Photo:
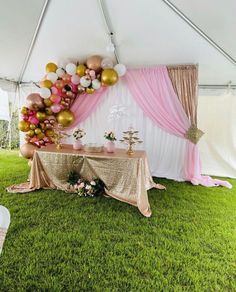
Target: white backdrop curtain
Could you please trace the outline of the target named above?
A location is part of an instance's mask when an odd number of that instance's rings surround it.
[[[145,116],[134,100],[123,80],[120,80],[114,87],[110,87],[108,91],[104,96],[102,102],[91,116],[78,126],[84,129],[88,133],[83,139],[84,143],[91,143],[93,142],[105,144],[104,132],[108,130],[114,130],[118,139],[122,139],[122,132],[131,126],[140,131],[139,135],[144,142],[135,149],[145,149],[147,153],[151,169],[152,175],[159,177],[164,177],[177,180],[182,181],[184,177],[183,173],[186,141],[173,135],[171,135],[156,127],[150,119]],[[122,143],[117,142],[117,147],[126,147]],[[72,137],[66,140],[71,143],[74,141]]]
[[[198,103],[198,125],[205,133],[199,143],[199,147],[201,156],[203,173],[219,176],[223,176],[236,178],[236,94],[232,92],[230,93],[222,93],[218,96],[216,91],[212,96],[209,91],[207,96],[200,96]]]

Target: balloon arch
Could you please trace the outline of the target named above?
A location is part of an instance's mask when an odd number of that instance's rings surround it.
[[[114,67],[111,58],[103,58],[97,55],[88,58],[85,63],[68,63],[65,68],[59,67],[54,63],[48,63],[46,66],[46,74],[42,81],[39,82],[40,88],[40,93],[31,93],[26,99],[26,105],[21,109],[22,119],[18,125],[19,130],[26,133],[25,138],[26,142],[21,148],[22,155],[26,158],[31,158],[33,154],[33,150],[37,147],[45,146],[50,143],[55,143],[56,130],[59,126],[65,128],[71,125],[74,120],[74,114],[70,109],[75,99],[84,94],[92,94],[104,86],[113,86],[118,80],[122,76],[126,73],[126,67],[122,64],[116,64]]]

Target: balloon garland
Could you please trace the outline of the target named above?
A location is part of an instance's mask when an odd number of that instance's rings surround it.
[[[126,67],[122,64],[116,64],[114,67],[111,58],[103,58],[100,56],[96,55],[88,58],[85,63],[76,64],[72,63],[68,63],[64,68],[59,67],[54,63],[48,63],[46,66],[46,76],[39,82],[40,88],[40,92],[30,94],[26,99],[26,105],[21,109],[22,119],[18,125],[19,130],[26,133],[25,139],[27,143],[23,145],[22,155],[27,158],[32,157],[32,145],[39,147],[47,145],[49,143],[54,143],[55,128],[59,125],[65,128],[71,125],[74,120],[74,115],[70,109],[75,99],[84,94],[92,94],[101,88],[101,86],[111,86],[117,83],[120,77],[126,73]]]

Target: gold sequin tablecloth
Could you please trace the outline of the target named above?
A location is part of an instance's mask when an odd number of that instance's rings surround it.
[[[98,153],[87,153],[82,150],[80,151],[73,150],[72,145],[63,145],[62,149],[57,150],[55,145],[48,145],[47,147],[41,148],[35,151],[32,164],[29,183],[24,184],[8,188],[8,192],[24,192],[31,191],[42,188],[47,188],[58,189],[68,191],[68,182],[67,184],[68,173],[73,170],[79,173],[83,177],[88,180],[99,178],[105,183],[107,195],[119,200],[138,207],[139,210],[145,217],[151,217],[151,211],[148,199],[147,190],[156,186],[152,179],[149,169],[148,163],[145,151],[137,151],[131,156],[127,155],[125,149],[116,149],[115,153],[108,153],[104,152]]]

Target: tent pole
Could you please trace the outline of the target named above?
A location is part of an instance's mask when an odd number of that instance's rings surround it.
[[[45,0],[42,10],[40,14],[38,22],[32,39],[23,64],[22,67],[18,80],[19,85],[21,83],[26,69],[31,55],[37,38],[41,26],[45,15],[46,13],[47,8],[50,0]]]
[[[107,29],[110,39],[111,42],[114,46],[114,53],[117,63],[120,63],[120,60],[119,55],[117,51],[117,48],[116,43],[114,37],[114,31],[113,31],[111,22],[106,5],[105,4],[104,0],[97,0],[99,1],[100,9],[102,13],[104,21],[106,25]]]
[[[183,20],[191,27],[208,42],[212,46],[217,50],[226,58],[233,64],[236,65],[236,60],[230,55],[213,40],[196,25],[183,13],[173,4],[168,0],[161,0],[170,8]]]

